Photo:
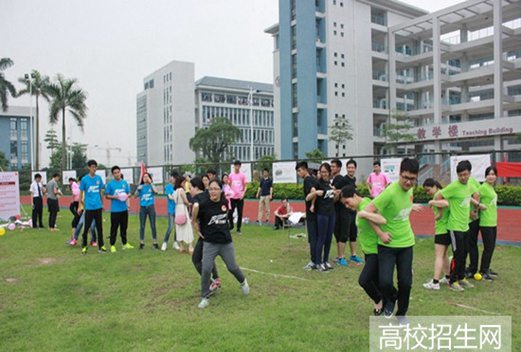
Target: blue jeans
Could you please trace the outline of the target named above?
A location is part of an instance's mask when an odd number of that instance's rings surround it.
[[[175,226],[174,219],[175,221],[175,214],[168,214],[168,227],[165,234],[163,242],[166,243],[168,243],[170,235]],[[174,242],[175,240],[175,231],[174,233]]]
[[[156,222],[156,214],[155,210],[154,205],[150,205],[152,206],[141,206],[139,215],[140,221],[140,241],[144,243],[145,232],[145,228],[147,215],[149,216],[152,233],[152,237],[155,243],[156,239],[157,241]]]
[[[315,264],[320,264],[328,261],[332,240],[333,233],[335,224],[335,215],[333,212],[331,215],[327,215],[317,214],[317,239],[315,249]]]
[[[85,213],[83,212],[79,219],[78,223],[76,226],[74,234],[74,240],[78,240],[79,235],[82,231],[84,225],[85,219]],[[91,230],[90,228],[91,234],[91,242],[96,241],[97,237],[96,232],[96,224],[95,220],[94,220],[91,225]]]

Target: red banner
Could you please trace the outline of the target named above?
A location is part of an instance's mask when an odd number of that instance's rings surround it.
[[[501,177],[521,177],[521,163],[519,162],[496,162],[496,167],[498,171],[498,176]]]

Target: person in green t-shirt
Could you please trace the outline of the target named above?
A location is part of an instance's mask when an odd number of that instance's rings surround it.
[[[380,226],[373,226],[378,238],[379,285],[384,297],[384,315],[389,318],[393,315],[396,301],[398,301],[398,309],[396,313],[399,322],[407,322],[405,316],[407,312],[412,284],[412,271],[413,249],[415,242],[414,234],[410,223],[409,216],[412,210],[420,212],[423,207],[419,205],[413,205],[413,189],[417,181],[419,170],[419,164],[416,159],[404,158],[400,165],[399,182],[394,182],[369,204],[364,209],[370,213],[379,213],[386,219],[387,223]],[[393,284],[395,266],[397,268],[398,286],[397,294]]]
[[[469,227],[469,216],[471,204],[479,206],[479,195],[474,187],[469,182],[471,166],[469,160],[463,160],[458,163],[456,170],[458,179],[454,181],[435,195],[434,200],[438,201],[445,198],[449,203],[449,217],[447,223],[447,228],[451,237],[451,242],[453,253],[453,257],[451,265],[452,270],[449,285],[450,288],[455,291],[464,291],[464,287],[470,288],[474,286],[469,283],[465,277],[465,260],[467,252],[467,239]]]
[[[497,232],[497,194],[494,187],[497,177],[497,170],[495,167],[489,166],[486,170],[485,174],[486,180],[479,188],[480,200],[487,208],[485,210],[481,210],[479,218],[479,223],[484,249],[482,254],[480,270],[483,280],[492,281],[495,274],[490,268],[491,259],[495,248]]]
[[[447,223],[449,215],[449,211],[448,209],[449,203],[445,200],[429,200],[429,206],[433,209],[435,222],[435,236],[434,240],[435,254],[434,277],[428,282],[423,284],[426,289],[439,290],[440,288],[440,283],[448,284],[449,282],[450,267],[447,253],[448,247],[451,243],[450,236],[447,229]],[[427,178],[423,183],[423,187],[428,196],[434,197],[442,188],[441,184],[437,181],[431,178]],[[442,272],[445,272],[445,277],[441,278]]]
[[[359,284],[373,301],[374,305],[373,313],[377,316],[382,314],[383,310],[383,296],[379,289],[378,260],[378,236],[370,224],[381,225],[386,224],[386,219],[378,213],[369,213],[364,210],[371,201],[371,198],[363,198],[358,194],[354,185],[347,185],[342,188],[341,193],[341,203],[348,208],[357,212],[356,221],[360,246],[365,256],[365,265],[359,277]]]

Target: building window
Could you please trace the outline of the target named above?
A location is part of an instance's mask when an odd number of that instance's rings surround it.
[[[334,35],[337,35],[337,31],[335,29],[333,32]]]

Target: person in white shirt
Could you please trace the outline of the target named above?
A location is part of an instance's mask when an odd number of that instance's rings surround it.
[[[45,189],[41,181],[42,179],[41,174],[37,173],[34,177],[34,181],[31,183],[30,190],[32,206],[32,224],[33,228],[44,228],[43,221],[43,197],[45,193]]]

